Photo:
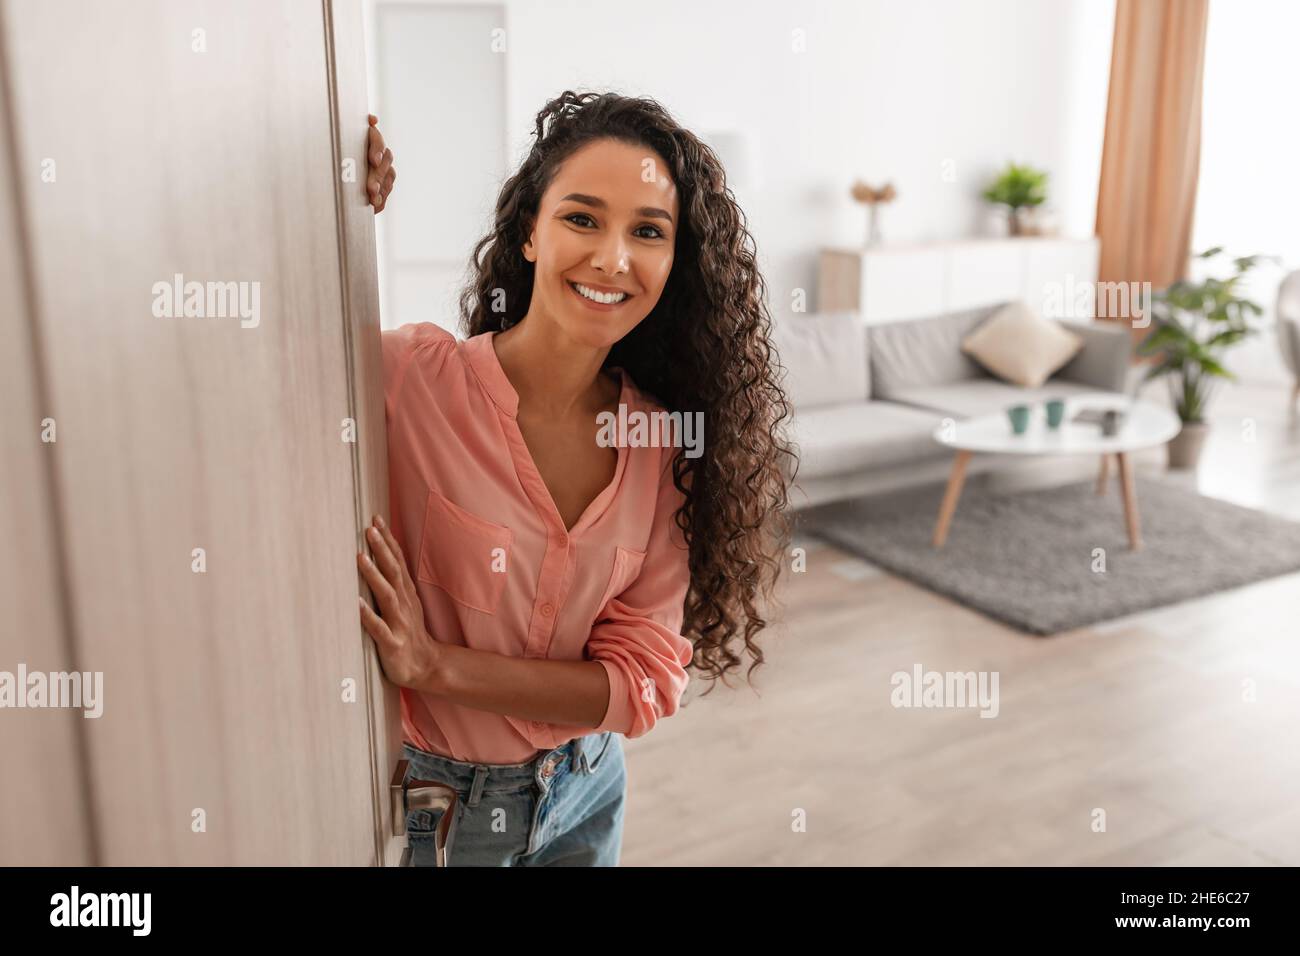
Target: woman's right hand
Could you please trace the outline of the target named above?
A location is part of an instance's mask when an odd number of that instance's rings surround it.
[[[439,671],[441,661],[440,646],[428,633],[424,624],[423,608],[400,547],[381,517],[376,515],[365,534],[375,559],[358,552],[358,565],[379,606],[380,614],[371,609],[364,598],[359,598],[362,624],[376,644],[384,674],[395,685],[417,689],[429,689]]]

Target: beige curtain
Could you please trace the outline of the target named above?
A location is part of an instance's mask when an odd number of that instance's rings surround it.
[[[1107,112],[1095,228],[1100,240],[1099,280],[1113,282],[1150,282],[1156,290],[1187,274],[1199,163],[1202,85],[1208,0],[1117,0]]]

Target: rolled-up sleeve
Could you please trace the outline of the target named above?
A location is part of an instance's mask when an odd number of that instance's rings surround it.
[[[610,697],[607,712],[595,732],[614,731],[632,739],[650,731],[661,718],[675,714],[689,680],[687,669],[693,657],[692,643],[681,634],[685,600],[690,584],[689,551],[674,518],[685,497],[674,485],[671,465],[674,450],[668,449],[664,456],[651,531],[639,573],[630,585],[608,599],[592,628],[587,646],[587,657],[603,664],[609,677]]]

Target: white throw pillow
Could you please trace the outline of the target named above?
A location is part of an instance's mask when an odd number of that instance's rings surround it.
[[[962,339],[961,350],[978,362],[992,374],[1006,381],[1028,388],[1037,388],[1074,357],[1083,346],[1083,339],[1052,320],[1039,317],[1023,302],[1015,301],[1004,306]]]

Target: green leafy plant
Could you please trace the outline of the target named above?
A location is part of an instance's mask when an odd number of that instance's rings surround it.
[[[1198,282],[1180,280],[1153,295],[1151,306],[1154,331],[1139,344],[1137,354],[1157,356],[1156,362],[1147,372],[1143,381],[1169,375],[1171,395],[1178,415],[1184,423],[1203,423],[1207,404],[1216,380],[1236,378],[1219,360],[1223,351],[1256,331],[1249,323],[1249,316],[1262,314],[1261,306],[1239,294],[1238,283],[1258,262],[1274,257],[1252,255],[1233,259],[1235,274],[1223,279],[1210,277]],[[1207,260],[1222,254],[1222,247],[1214,247],[1197,255],[1196,259]]]
[[[1046,199],[1047,172],[1035,169],[1028,165],[1018,165],[1012,161],[1004,170],[983,192],[983,197],[990,202],[1007,205],[1013,212],[1023,207],[1032,207],[1042,204]]]

